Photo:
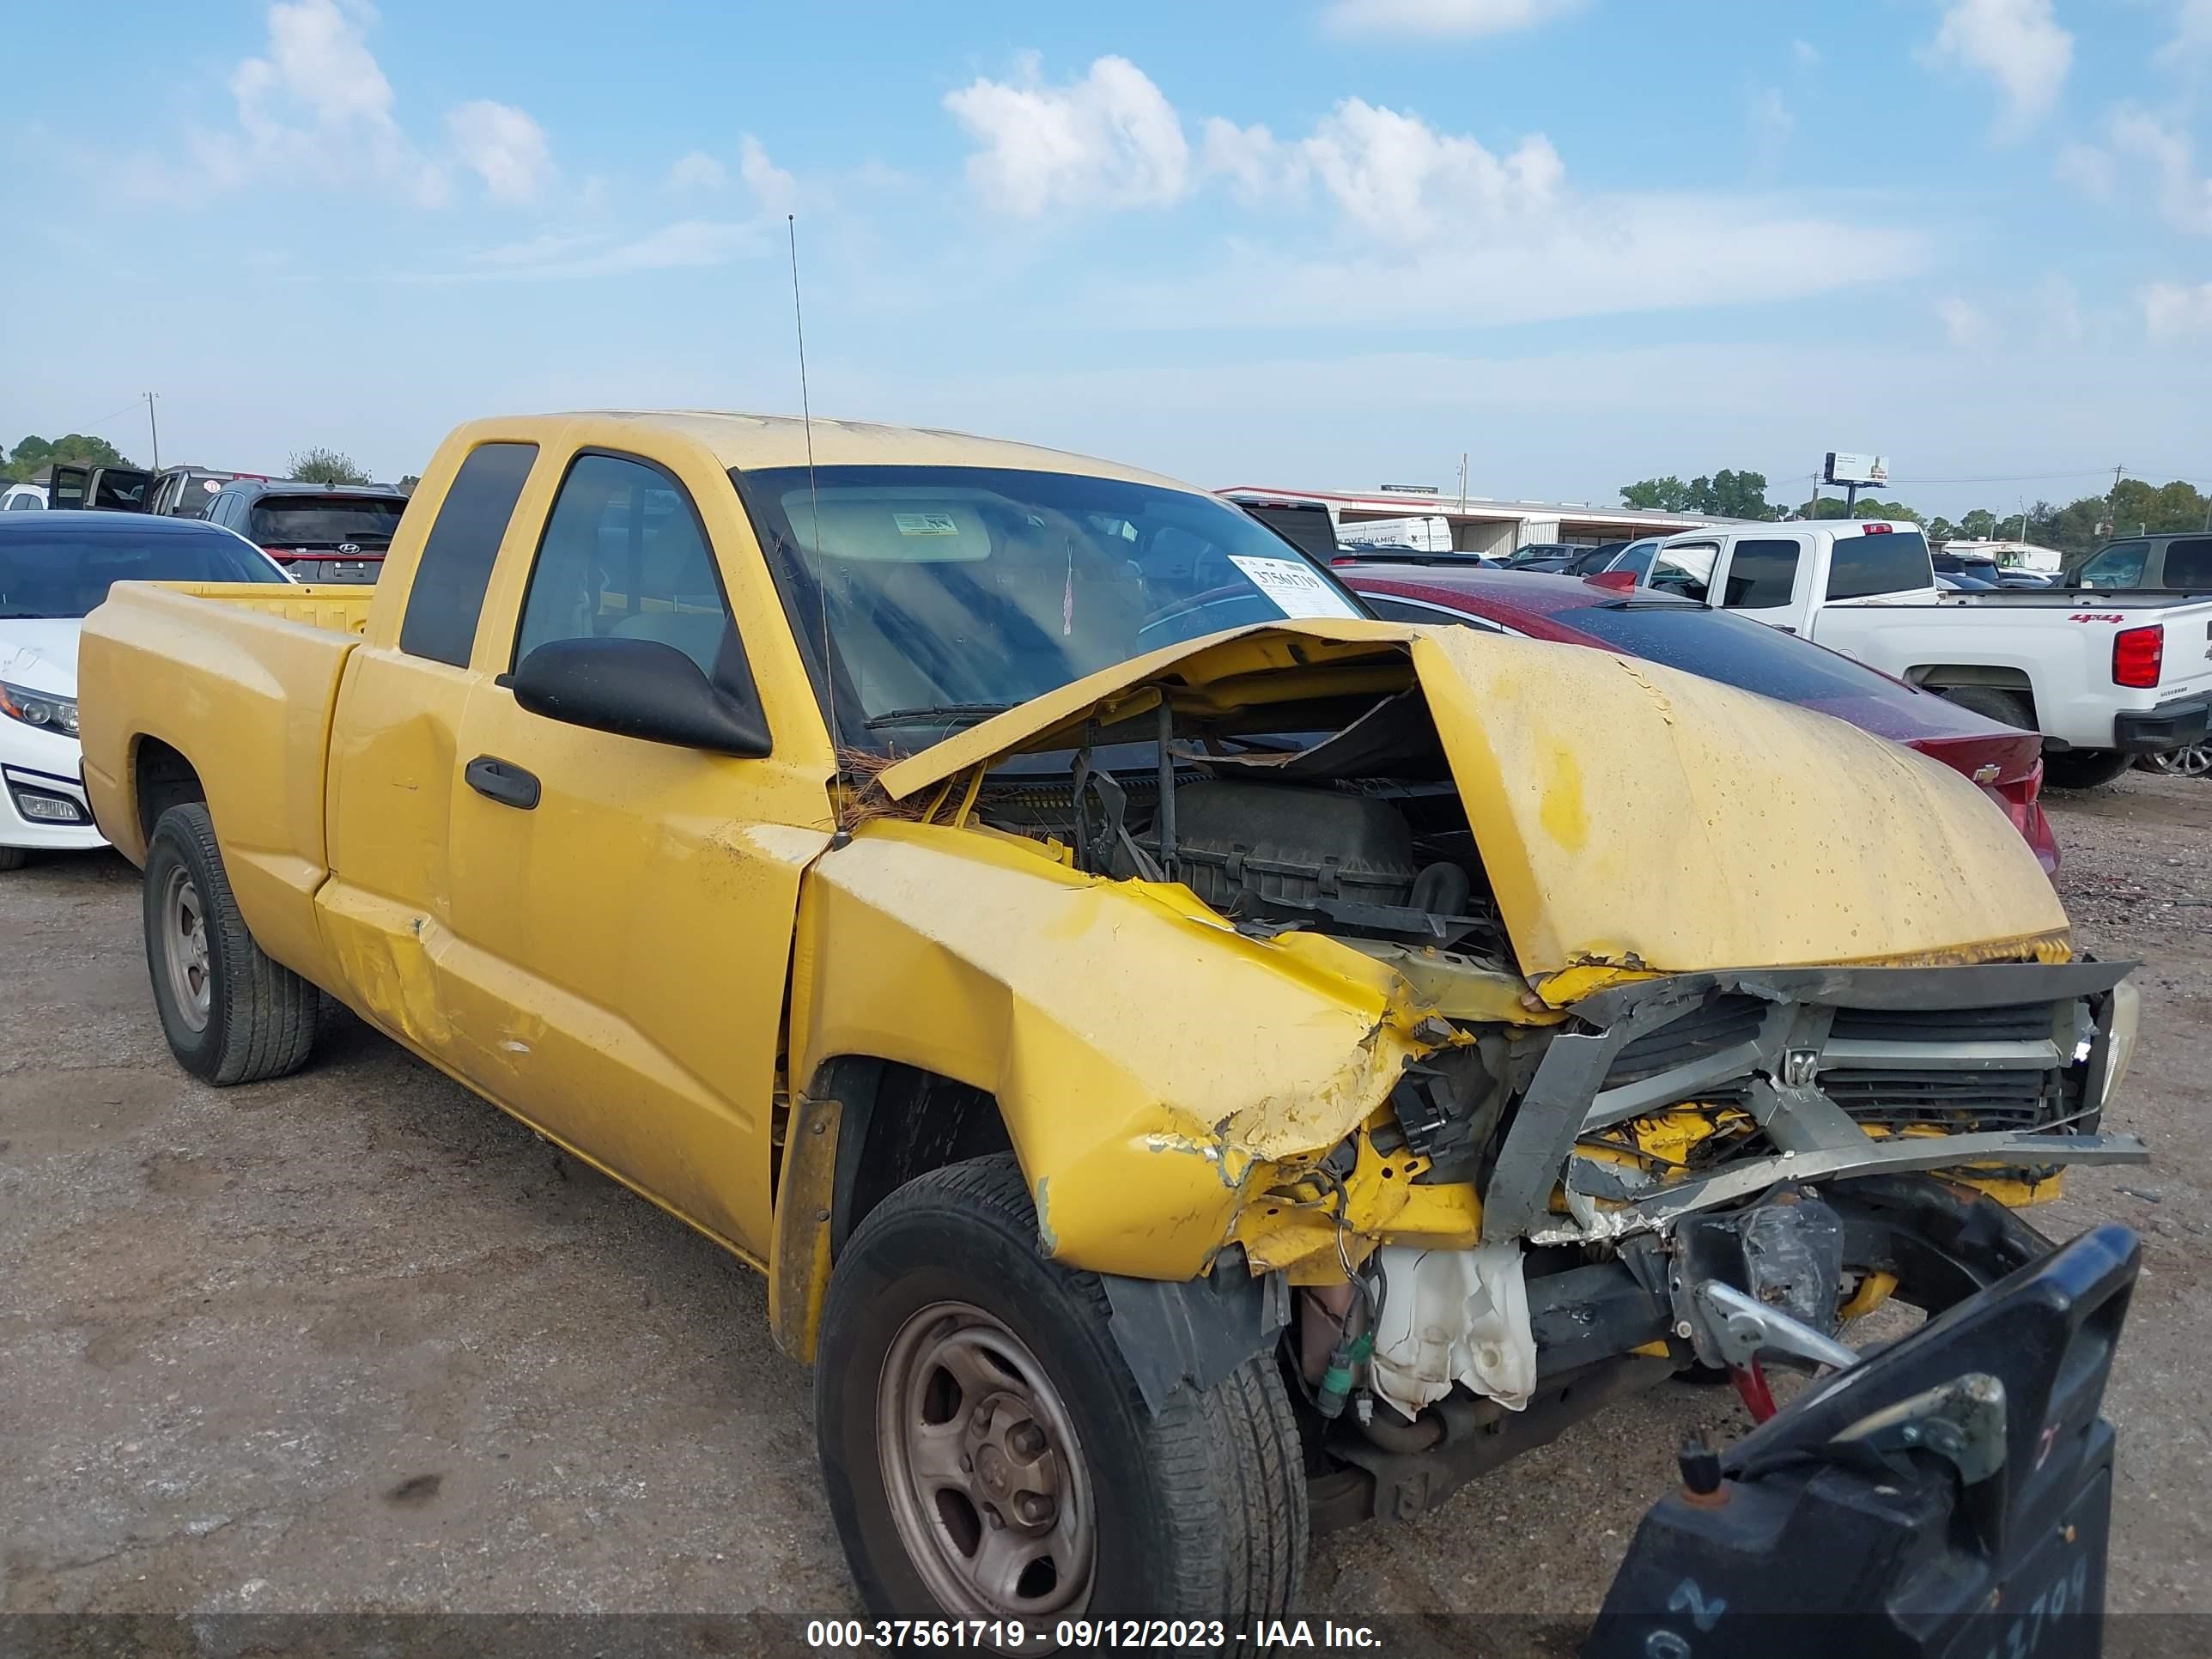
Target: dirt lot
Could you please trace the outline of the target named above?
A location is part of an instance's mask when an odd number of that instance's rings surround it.
[[[741,1266],[345,1018],[332,1020],[313,1066],[296,1079],[220,1093],[189,1081],[167,1058],[145,989],[134,871],[107,858],[46,861],[0,879],[9,994],[0,1023],[0,1610],[856,1611],[816,1480],[805,1375],[770,1346],[762,1284]],[[2122,1431],[2112,1603],[2123,1609],[2212,1613],[2211,1161],[2203,1123],[2212,1090],[2212,785],[2134,774],[2112,788],[2055,803],[2079,940],[2101,955],[2141,957],[2148,1034],[2116,1121],[2154,1139],[2153,1166],[2084,1175],[2039,1224],[2062,1237],[2107,1216],[2143,1231],[2148,1261],[2109,1407]],[[1687,1426],[1739,1420],[1726,1394],[1672,1384],[1471,1490],[1417,1526],[1343,1534],[1316,1547],[1307,1601],[1312,1615],[1499,1611],[1587,1616]]]

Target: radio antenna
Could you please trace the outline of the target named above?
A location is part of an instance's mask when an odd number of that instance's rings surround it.
[[[787,213],[787,222],[809,491],[811,525],[810,544],[818,604],[822,617],[821,668],[825,720],[833,745],[833,766],[841,777],[845,769],[843,750],[838,727],[836,689],[831,665],[829,595],[824,573],[820,532],[818,489],[811,437],[811,412],[795,228],[795,214]],[[840,815],[831,845],[836,847],[849,840],[849,829]]]

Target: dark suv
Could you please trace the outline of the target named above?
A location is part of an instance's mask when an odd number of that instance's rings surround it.
[[[302,582],[374,583],[408,499],[398,487],[385,485],[330,485],[294,481],[235,482],[223,485],[210,498],[203,516],[247,537]]]

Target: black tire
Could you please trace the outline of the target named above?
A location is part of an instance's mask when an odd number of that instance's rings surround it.
[[[0,872],[8,872],[21,868],[27,860],[28,854],[27,849],[15,847],[0,846]]]
[[[1939,695],[1958,705],[2007,726],[2030,732],[2037,730],[2028,698],[2022,693],[1981,685],[1963,685],[1940,689]]]
[[[814,1378],[817,1446],[830,1508],[861,1597],[875,1617],[976,1617],[975,1610],[945,1607],[903,1542],[887,1485],[891,1441],[878,1437],[878,1395],[893,1385],[894,1349],[923,1310],[950,1302],[979,1310],[1024,1344],[1058,1396],[1079,1445],[1096,1519],[1088,1598],[1067,1615],[1220,1621],[1231,1632],[1287,1614],[1297,1599],[1310,1538],[1299,1434],[1273,1353],[1260,1353],[1203,1393],[1186,1388],[1149,1413],[1109,1330],[1109,1304],[1097,1275],[1058,1266],[1039,1254],[1035,1210],[1013,1158],[1004,1154],[946,1167],[908,1183],[870,1213],[839,1256],[824,1303]],[[950,1409],[953,1421],[969,1409],[964,1389]]]
[[[2085,790],[2110,783],[2129,770],[2136,758],[2131,753],[2090,750],[2075,750],[2044,755],[2045,783],[2050,787],[2072,790]]]
[[[319,1000],[316,988],[267,957],[254,942],[238,908],[228,880],[208,810],[203,803],[173,806],[162,814],[149,840],[142,890],[142,916],[148,962],[155,1001],[170,1049],[184,1068],[216,1087],[264,1079],[294,1073],[307,1060],[314,1037]],[[197,1023],[172,968],[165,930],[174,925],[169,907],[187,891],[198,908],[204,960],[198,976],[207,1006]]]

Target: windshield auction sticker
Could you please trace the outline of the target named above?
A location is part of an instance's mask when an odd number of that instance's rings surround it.
[[[1360,614],[1314,569],[1296,560],[1231,555],[1231,562],[1279,605],[1286,617],[1295,618],[1336,617],[1356,618]]]

